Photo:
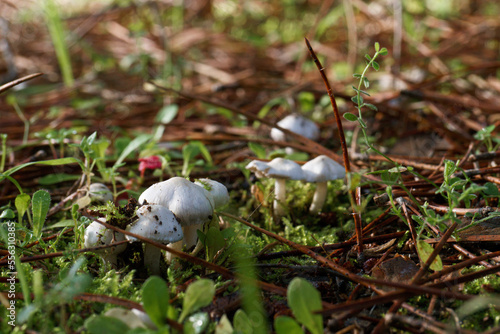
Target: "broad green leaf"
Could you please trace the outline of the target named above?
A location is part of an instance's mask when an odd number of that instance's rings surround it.
[[[162,107],[156,116],[156,121],[162,124],[167,124],[169,123],[177,116],[179,108],[177,104],[170,104],[172,105],[167,105]]]
[[[183,306],[181,314],[179,318],[179,322],[182,323],[186,316],[196,311],[200,308],[209,305],[212,301],[215,294],[215,286],[212,280],[206,279],[200,279],[190,284],[186,290],[183,302]]]
[[[351,121],[357,121],[358,119],[358,117],[352,113],[348,112],[347,112],[343,114],[343,116],[346,120]]]
[[[143,307],[146,312],[157,327],[161,327],[165,324],[165,320],[167,316],[167,312],[169,305],[169,295],[167,286],[164,280],[157,276],[152,276],[144,283],[142,288],[143,300]]]
[[[365,58],[369,61],[371,60],[371,56],[369,54],[365,54]]]
[[[384,47],[385,48],[382,48],[379,52],[380,55],[386,55],[388,54],[388,50]]]
[[[352,102],[353,102],[358,105],[362,104],[364,101],[363,97],[360,95],[356,95],[351,98]]]
[[[286,316],[280,316],[274,319],[274,327],[276,334],[304,334],[304,332],[300,326],[293,318]]]
[[[85,326],[90,334],[125,334],[130,329],[125,323],[118,319],[113,317],[104,316],[100,316],[92,317],[85,321]]]
[[[251,142],[250,143],[249,141],[248,146],[253,153],[255,154],[258,159],[265,159],[266,157],[266,152],[265,148],[261,145],[257,143]]]
[[[434,250],[432,246],[426,242],[420,239],[417,243],[417,248],[418,254],[422,263],[425,263],[430,256],[431,254]],[[434,260],[430,266],[430,269],[434,271],[441,271],[443,268],[442,262],[440,256],[438,255]]]
[[[184,323],[183,326],[183,333],[186,334],[198,334],[203,333],[209,324],[210,323],[210,319],[207,313],[205,312],[199,312],[188,317]]]
[[[323,326],[322,315],[313,313],[322,309],[321,296],[317,289],[316,289],[306,280],[297,276],[290,283],[287,290],[287,295],[288,303],[297,321],[303,325],[313,334],[323,334]]]
[[[379,42],[375,42],[374,47],[375,47],[375,51],[378,52],[380,50],[380,46]]]
[[[380,69],[380,66],[377,62],[373,61],[372,64],[372,66],[376,72],[377,71]]]
[[[205,241],[205,245],[207,249],[207,253],[208,261],[212,261],[217,252],[222,249],[225,245],[226,243],[224,238],[219,228],[211,226],[207,232]]]
[[[233,325],[234,329],[237,333],[246,334],[252,334],[253,332],[253,326],[250,320],[247,315],[242,309],[238,309],[235,313],[234,317],[233,318]]]
[[[33,224],[33,233],[38,239],[41,235],[43,225],[46,219],[47,214],[50,208],[51,199],[50,195],[47,191],[43,190],[39,190],[33,194],[32,202]]]
[[[22,220],[25,214],[29,207],[29,204],[31,199],[29,195],[25,193],[21,194],[19,194],[15,199],[15,206],[18,212],[18,220],[19,224],[22,224]]]

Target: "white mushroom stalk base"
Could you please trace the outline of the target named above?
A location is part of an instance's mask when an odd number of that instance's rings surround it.
[[[160,268],[161,250],[158,248],[148,243],[145,243],[144,250],[144,261],[145,267],[149,269],[151,275],[160,275]]]
[[[282,178],[276,178],[275,181],[275,196],[273,204],[274,220],[278,221],[285,215],[285,211],[284,207],[286,200],[286,179]]]
[[[197,231],[203,229],[203,224],[196,224],[182,227],[183,233],[184,235],[184,239],[180,241],[174,243],[168,244],[168,247],[181,252],[184,244],[188,250],[189,249],[197,244],[198,236]],[[167,263],[171,263],[171,262],[176,256],[169,252],[166,252],[165,258]]]
[[[319,213],[325,203],[327,191],[327,182],[319,182],[321,183],[317,183],[317,187],[315,192],[313,196],[312,202],[310,206],[310,212],[314,214],[315,214]]]

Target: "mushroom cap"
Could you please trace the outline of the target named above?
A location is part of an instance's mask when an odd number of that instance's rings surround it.
[[[212,195],[214,202],[214,208],[218,208],[223,206],[229,202],[229,196],[227,188],[223,184],[211,179],[205,178],[195,180],[194,184],[198,185],[208,191],[210,195]]]
[[[304,173],[300,165],[299,165],[293,161],[287,159],[281,158],[275,158],[267,164],[270,168],[264,172],[265,176],[271,178],[281,178],[295,180],[304,180]]]
[[[256,160],[252,160],[251,162],[247,164],[245,168],[250,170],[252,172],[258,177],[256,178],[262,178],[266,177],[265,172],[271,167],[269,167],[267,162]]]
[[[98,222],[94,221],[85,229],[84,236],[84,247],[88,248],[100,246],[107,245],[111,244],[113,240],[113,233],[114,235],[114,240],[116,242],[125,240],[125,236],[121,233],[115,232],[107,228],[103,225]],[[96,250],[95,253],[103,254],[107,255],[114,254],[118,254],[124,251],[126,247],[126,244],[122,244],[117,246],[105,249],[100,250]],[[98,221],[106,222],[106,218],[99,218]]]
[[[281,127],[301,135],[312,140],[317,140],[319,137],[319,128],[316,123],[300,115],[296,114],[292,114],[287,116],[281,120],[276,124]],[[280,141],[285,141],[286,137],[284,133],[280,130],[276,128],[272,128],[270,135],[273,140]]]
[[[175,215],[167,208],[160,205],[147,204],[138,208],[136,212],[138,220],[127,226],[127,231],[140,235],[144,237],[163,244],[167,244],[181,240],[183,237],[182,227],[176,219]],[[137,241],[137,239],[133,237],[127,236],[126,238],[131,241]]]
[[[309,161],[302,166],[302,170],[304,171],[304,175],[305,181],[310,182],[326,182],[332,180],[339,179],[345,177],[345,169],[344,167],[328,157],[324,155],[320,155],[314,159]]]
[[[92,183],[89,187],[89,195],[92,201],[102,202],[105,203],[109,201],[113,201],[113,195],[112,193],[107,186],[102,183]]]
[[[214,200],[207,190],[181,177],[173,177],[168,180],[154,184],[143,192],[139,198],[139,203],[143,204],[145,200],[148,204],[157,204],[165,207],[175,214],[178,222],[183,226],[204,224],[212,219],[214,207],[215,207]]]

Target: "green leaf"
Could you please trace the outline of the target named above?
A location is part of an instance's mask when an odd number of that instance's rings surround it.
[[[38,181],[40,185],[52,185],[61,182],[70,181],[74,181],[80,178],[81,176],[82,175],[70,174],[63,173],[60,173],[56,174],[49,174],[38,179]]]
[[[205,245],[207,249],[207,256],[209,261],[212,261],[215,256],[220,249],[224,248],[224,247],[226,243],[224,238],[219,228],[211,226],[207,232],[205,241]]]
[[[486,182],[484,185],[484,193],[488,196],[500,196],[500,193],[497,187],[494,183],[490,182]]]
[[[142,134],[138,136],[128,144],[122,152],[117,160],[114,165],[114,167],[116,167],[122,163],[125,158],[135,150],[139,148],[148,141],[152,138],[152,136],[148,134]]]
[[[365,58],[369,61],[371,60],[371,58],[369,54],[365,54]]]
[[[288,303],[297,321],[303,325],[313,334],[323,334],[323,325],[322,316],[313,312],[322,310],[321,296],[317,289],[316,289],[306,280],[297,276],[290,283],[287,290],[287,295]]]
[[[365,88],[369,88],[370,84],[368,78],[364,77],[363,78],[363,84]]]
[[[434,250],[432,246],[426,242],[420,239],[417,243],[417,248],[418,254],[422,263],[425,263],[430,256],[431,254]],[[434,271],[441,271],[443,268],[442,261],[439,255],[434,259],[434,260],[430,266],[430,269]]]
[[[360,95],[356,95],[351,98],[352,102],[353,102],[357,105],[358,105],[362,104],[364,100],[362,96]]]
[[[169,123],[177,116],[179,108],[177,104],[170,104],[172,105],[167,105],[162,107],[156,116],[156,121],[162,124],[167,124]]]
[[[19,224],[22,224],[22,220],[25,214],[29,207],[29,204],[31,199],[29,195],[25,193],[16,196],[15,201],[15,206],[18,212],[18,220]]]
[[[183,306],[181,314],[179,318],[179,322],[182,323],[186,316],[194,312],[200,308],[209,305],[212,301],[215,294],[215,286],[212,280],[206,279],[200,279],[195,282],[190,284],[186,290],[183,302]]]
[[[169,304],[169,295],[167,286],[164,280],[157,276],[151,276],[143,285],[142,289],[143,299],[143,305],[144,309],[151,319],[154,324],[158,327],[164,326]]]
[[[209,324],[210,323],[210,319],[207,313],[205,312],[199,312],[188,317],[183,325],[183,333],[186,334],[198,334],[203,333]]]
[[[238,333],[245,334],[252,334],[253,332],[253,326],[250,320],[247,315],[242,309],[238,309],[235,313],[233,320],[233,326],[234,330]]]
[[[253,142],[249,142],[248,145],[249,149],[255,154],[258,159],[265,159],[266,157],[266,152],[265,148],[261,145],[257,143]]]
[[[51,200],[50,195],[47,191],[43,190],[39,190],[33,194],[32,202],[33,224],[33,231],[36,238],[39,238],[41,235],[43,225],[50,207]]]
[[[384,47],[385,48],[382,48],[379,52],[380,55],[386,55],[388,54],[388,50]]]
[[[280,316],[274,319],[274,327],[276,334],[303,334],[304,332],[300,326],[293,318],[286,316]]]
[[[365,103],[364,106],[365,106],[372,110],[376,111],[379,109],[374,105],[369,103]]]
[[[37,164],[42,165],[47,165],[51,166],[68,164],[75,163],[81,163],[81,160],[75,158],[69,157],[65,158],[57,159],[42,161],[31,162],[19,165],[8,170],[1,174],[0,175],[0,181],[4,180],[2,176],[8,176],[18,171],[19,170],[29,166]]]
[[[373,61],[372,64],[372,66],[376,72],[377,71],[380,69],[380,66],[377,62]]]
[[[352,113],[348,112],[347,112],[343,114],[343,116],[346,120],[351,121],[357,121],[358,119],[358,117]]]
[[[374,47],[375,47],[375,51],[378,52],[380,49],[380,44],[377,42],[375,42]]]
[[[9,208],[8,208],[4,210],[0,213],[0,219],[6,219],[8,220],[13,219],[15,218],[15,214],[13,210]]]
[[[85,323],[85,327],[86,327],[90,334],[125,334],[130,328],[122,321],[116,318],[104,316],[100,315],[102,316],[97,316],[89,318]]]
[[[353,77],[358,79],[362,77],[362,75],[360,74],[355,73],[354,75],[353,73]]]

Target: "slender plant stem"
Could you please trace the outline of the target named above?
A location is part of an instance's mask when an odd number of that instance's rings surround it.
[[[357,210],[357,204],[356,195],[354,191],[351,187],[350,172],[351,172],[349,156],[342,124],[341,121],[340,116],[333,92],[325,73],[324,68],[315,53],[307,38],[304,39],[312,58],[318,69],[325,85],[334,113],[339,133],[339,136],[342,150],[345,169],[348,180],[348,185],[351,205],[352,207],[355,226],[358,250],[358,254],[363,253],[362,228],[361,215]]]

